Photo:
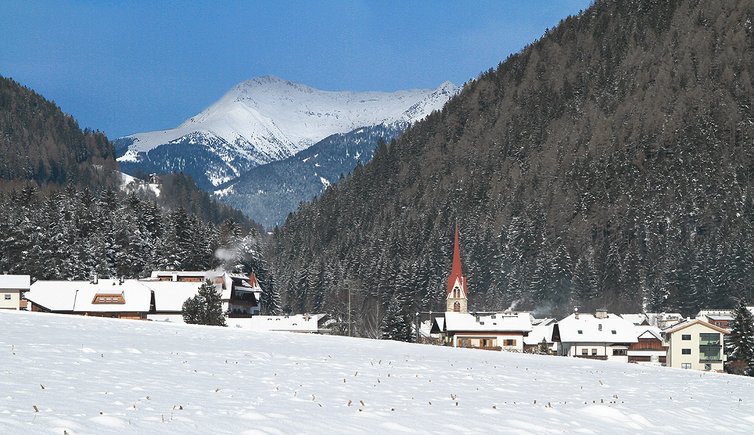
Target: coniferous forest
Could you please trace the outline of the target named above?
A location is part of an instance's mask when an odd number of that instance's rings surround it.
[[[538,40],[465,85],[462,92],[442,109],[408,130],[399,139],[379,148],[372,162],[301,209],[275,230],[268,256],[287,305],[296,312],[328,310],[338,319],[346,319],[349,299],[357,333],[373,337],[385,332],[387,315],[399,323],[410,323],[417,311],[444,310],[444,281],[450,270],[453,226],[459,223],[464,271],[469,278],[470,310],[499,310],[514,305],[554,316],[603,306],[614,312],[671,311],[692,315],[700,308],[733,307],[735,297],[753,298],[754,280],[754,3],[743,0],[726,2],[633,0],[598,2],[578,16],[565,19]]]
[[[272,313],[280,310],[272,275],[261,256],[260,227],[236,210],[221,204],[196,187],[191,178],[182,174],[169,174],[158,177],[160,196],[142,191],[128,192],[122,190],[112,145],[102,133],[81,130],[73,118],[65,114],[53,103],[10,79],[0,78],[0,219],[0,273],[29,274],[33,280],[88,279],[93,272],[104,277],[132,278],[149,276],[152,270],[162,269],[185,270],[204,270],[218,267],[242,273],[255,271],[261,284],[267,289],[265,305]]]

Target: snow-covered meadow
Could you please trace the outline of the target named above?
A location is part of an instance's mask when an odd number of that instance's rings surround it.
[[[394,433],[507,432],[530,433],[687,433],[697,430],[754,433],[754,378],[598,361],[460,349],[342,337],[258,332],[236,329],[18,312],[0,312],[0,427],[3,433],[321,433]]]

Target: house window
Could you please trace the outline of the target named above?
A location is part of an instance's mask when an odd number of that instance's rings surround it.
[[[685,355],[690,355],[691,353],[691,349],[689,348],[684,348],[686,349],[682,349],[682,354]]]
[[[612,351],[612,355],[615,356],[623,356],[627,355],[627,350],[625,349],[613,349]]]
[[[514,339],[505,339],[503,340],[504,346],[516,346],[516,340]]]
[[[700,346],[720,346],[720,333],[700,333]]]
[[[486,339],[481,339],[481,347],[485,348],[489,348],[497,346],[496,345],[496,339],[492,338],[484,338]]]
[[[11,300],[11,296],[12,298],[11,294],[5,294],[4,296],[4,300]]]
[[[93,299],[92,304],[125,304],[125,299],[123,294],[115,294],[97,293]]]
[[[583,334],[583,330],[578,330],[577,333],[579,334]]]
[[[456,301],[453,306],[453,311],[456,312],[460,312],[460,303],[457,301]]]
[[[616,335],[617,333],[617,331],[615,330],[611,330],[611,334]]]
[[[681,366],[682,369],[691,369],[691,363],[682,363]]]
[[[602,324],[598,324],[598,331],[602,331],[603,330],[603,326]]]
[[[683,334],[682,336],[682,340],[686,341],[690,341],[691,339],[691,335],[689,334]]]
[[[588,356],[588,349],[584,348],[583,350],[582,348],[581,354],[584,356]]]
[[[711,371],[712,367],[713,366],[709,363],[705,363],[704,366],[704,370],[707,371]]]
[[[597,354],[597,350],[596,348],[592,348],[591,353],[592,356],[596,356]]]

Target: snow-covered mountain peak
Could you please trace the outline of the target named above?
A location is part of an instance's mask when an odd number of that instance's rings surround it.
[[[174,129],[135,134],[121,139],[130,144],[120,152],[120,161],[139,162],[139,155],[146,159],[145,154],[164,145],[172,145],[171,153],[179,152],[184,144],[201,145],[228,165],[227,174],[237,174],[252,167],[289,157],[330,135],[348,132],[360,127],[379,125],[407,125],[425,117],[434,110],[440,109],[458,90],[451,82],[445,82],[435,89],[419,89],[389,92],[322,91],[273,76],[264,76],[238,83],[216,102],[198,114],[188,119]],[[228,176],[208,178],[219,179]]]

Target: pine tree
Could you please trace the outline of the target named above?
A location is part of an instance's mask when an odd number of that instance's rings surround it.
[[[745,304],[744,300],[740,299],[738,305],[735,310],[730,334],[727,341],[729,356],[727,368],[729,372],[739,374],[746,374],[750,376],[754,376],[754,317]]]
[[[194,297],[186,300],[183,305],[183,317],[185,322],[191,324],[198,324],[218,326],[227,326],[225,322],[225,316],[222,310],[221,294],[209,280],[203,283],[198,292]]]
[[[381,323],[382,338],[387,339],[401,341],[412,341],[411,324],[409,318],[404,311],[402,302],[396,295],[391,298]]]

